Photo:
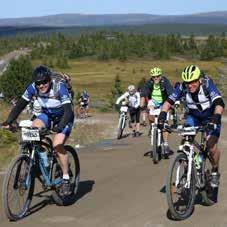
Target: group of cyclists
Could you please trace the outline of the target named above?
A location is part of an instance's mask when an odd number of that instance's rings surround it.
[[[163,74],[161,68],[155,67],[150,70],[150,79],[145,83],[140,92],[138,92],[134,85],[128,86],[128,90],[115,102],[119,104],[122,100],[127,99],[132,126],[132,134],[134,138],[140,136],[140,112],[147,109],[162,108],[158,119],[158,127],[162,129],[168,117],[168,112],[177,100],[183,100],[186,111],[184,124],[194,126],[208,124],[212,126],[207,135],[207,146],[212,158],[212,183],[213,187],[218,187],[220,174],[219,169],[220,152],[217,147],[221,129],[221,118],[225,105],[222,97],[212,80],[201,71],[200,68],[194,65],[189,65],[183,70],[181,78],[183,82],[179,83],[173,88],[169,80]],[[68,166],[68,160],[67,153],[64,148],[64,145],[71,132],[74,120],[74,112],[71,97],[66,85],[62,81],[57,81],[51,78],[52,71],[45,66],[40,65],[33,72],[32,81],[9,114],[2,127],[9,128],[23,110],[34,98],[41,107],[38,114],[32,119],[32,127],[43,128],[51,128],[55,133],[53,137],[53,145],[59,159],[63,174],[63,179],[61,187],[62,194],[66,195],[70,193]],[[86,91],[81,96],[80,101],[88,106],[89,101],[89,97]],[[164,145],[168,148],[168,133],[164,136]],[[154,117],[148,114],[148,120],[150,125],[154,121]]]
[[[161,111],[158,117],[158,128],[162,130],[166,121],[169,119],[169,113],[174,104],[175,103],[181,101],[184,108],[184,126],[195,126],[208,125],[209,127],[206,138],[207,143],[206,145],[211,157],[212,170],[211,177],[212,175],[211,184],[214,187],[218,187],[220,175],[219,170],[220,151],[219,151],[217,146],[221,130],[221,119],[225,105],[222,96],[210,77],[205,74],[197,65],[188,65],[182,72],[181,76],[182,82],[177,82],[173,87],[170,82],[159,67],[155,67],[150,70],[150,79],[146,81],[139,93],[134,85],[130,85],[125,93],[117,99],[116,104],[118,105],[122,100],[126,99],[128,100],[129,112],[132,123],[136,123],[132,128],[132,137],[139,136],[140,111],[144,111],[148,113],[148,120],[150,127],[154,121],[154,117],[151,110],[159,108]],[[163,132],[163,137],[165,150],[168,154],[170,151],[168,141],[169,133],[164,131]]]

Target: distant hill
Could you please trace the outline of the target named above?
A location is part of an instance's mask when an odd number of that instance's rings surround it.
[[[0,26],[37,26],[59,27],[82,26],[99,26],[122,25],[132,25],[155,24],[218,24],[227,25],[227,11],[218,11],[216,12],[211,12],[194,14],[186,15],[163,15],[141,14],[104,14],[100,15],[80,14],[62,14],[46,16],[39,17],[19,18],[0,19]]]

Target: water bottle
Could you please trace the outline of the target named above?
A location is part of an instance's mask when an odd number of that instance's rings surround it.
[[[47,154],[45,151],[46,150],[40,150],[39,155],[40,153],[40,157],[43,163],[46,168],[49,166]]]
[[[203,166],[201,166],[203,161],[203,157],[201,153],[197,154],[196,154],[194,158],[196,169],[199,169]]]

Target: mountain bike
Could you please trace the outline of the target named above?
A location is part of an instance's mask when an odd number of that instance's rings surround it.
[[[120,111],[118,124],[117,135],[117,139],[121,139],[123,134],[123,132],[125,128],[127,119],[128,119],[127,114],[128,110],[128,106],[126,105],[121,104],[123,105],[120,107]]]
[[[52,197],[55,203],[59,205],[68,205],[75,201],[79,183],[80,169],[79,159],[76,150],[72,147],[66,144],[64,147],[68,154],[70,183],[70,195],[66,196],[62,196],[60,191],[62,180],[62,171],[56,154],[53,148],[52,140],[49,136],[52,131],[45,129],[31,128],[23,121],[19,124],[21,132],[20,153],[11,161],[4,179],[2,194],[3,208],[8,219],[14,221],[23,218],[28,212],[32,200],[35,184],[35,178],[39,179],[44,190],[52,189]],[[45,163],[41,155],[44,151],[47,156],[47,166]]]
[[[155,108],[150,110],[149,114],[155,117],[155,119],[153,123],[151,125],[150,142],[152,150],[151,155],[152,160],[153,158],[153,163],[156,164],[159,162],[160,158],[164,158],[167,159],[168,157],[168,155],[165,149],[162,131],[158,128],[158,117],[160,113],[161,110],[160,107],[159,108]]]
[[[211,168],[212,170],[210,154],[207,151],[205,143],[207,138],[205,137],[208,126],[202,126],[200,127],[179,127],[175,132],[179,133],[183,137],[182,142],[179,148],[175,157],[170,164],[167,176],[166,185],[166,192],[167,200],[170,212],[173,217],[178,220],[182,220],[190,216],[193,211],[196,196],[200,194],[203,200],[204,205],[210,206],[215,203],[214,196],[214,188],[212,188],[210,183],[211,179]],[[200,142],[195,141],[195,136],[200,132]],[[169,126],[168,130],[174,132]]]

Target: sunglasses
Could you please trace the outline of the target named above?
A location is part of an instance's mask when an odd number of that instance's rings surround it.
[[[159,76],[153,76],[154,79],[159,78],[160,78],[161,75],[157,75]]]
[[[36,81],[35,84],[37,86],[44,85],[48,83],[49,81],[49,79],[44,79],[46,80]]]

